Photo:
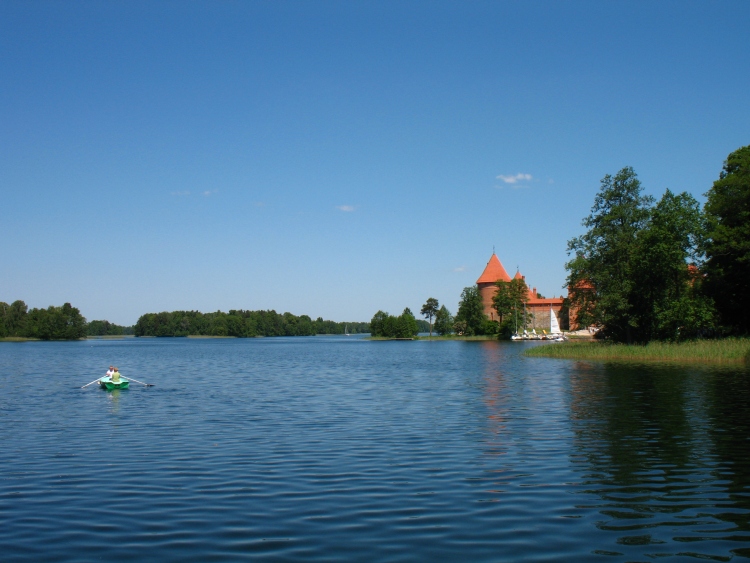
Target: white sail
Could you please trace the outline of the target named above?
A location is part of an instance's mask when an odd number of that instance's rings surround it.
[[[558,321],[554,312],[550,305],[550,334],[561,334],[561,332]]]

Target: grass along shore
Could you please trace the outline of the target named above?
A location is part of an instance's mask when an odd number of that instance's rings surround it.
[[[523,354],[529,357],[544,357],[564,359],[627,362],[652,362],[724,364],[735,364],[750,363],[750,338],[727,338],[712,340],[700,340],[677,343],[665,342],[652,342],[646,345],[613,344],[605,342],[571,342],[551,344],[528,349]]]
[[[362,338],[363,340],[378,341],[407,340],[411,340],[415,341],[419,340],[426,341],[446,341],[450,340],[473,341],[497,341],[498,339],[497,335],[477,335],[469,336],[447,335],[441,336],[433,334],[432,338],[424,334],[420,334],[420,335],[405,339],[398,339],[391,337],[383,337],[379,336],[375,337],[370,336]]]

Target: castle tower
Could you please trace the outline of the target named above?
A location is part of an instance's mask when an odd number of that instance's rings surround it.
[[[494,252],[477,282],[476,281],[482,301],[484,314],[491,320],[499,320],[493,306],[492,300],[497,290],[495,283],[500,280],[508,282],[512,280]],[[528,329],[532,328],[550,330],[550,316],[553,312],[558,318],[563,304],[562,297],[543,298],[538,296],[536,287],[529,287],[526,308],[531,317],[528,325]],[[513,278],[527,280],[518,270]]]
[[[510,277],[494,252],[493,252],[482,274],[476,282],[482,299],[485,314],[492,320],[497,320],[497,314],[492,305],[492,300],[497,289],[495,283],[500,280],[510,282]]]

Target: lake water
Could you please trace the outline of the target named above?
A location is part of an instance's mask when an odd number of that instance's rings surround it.
[[[612,365],[521,357],[525,344],[490,342],[371,342],[355,336],[226,340],[164,339],[0,344],[0,560],[5,561],[224,561],[250,558],[274,561],[577,561],[730,560],[750,558],[750,374],[745,370]],[[114,362],[124,374],[157,385],[112,392],[82,386],[101,374]]]

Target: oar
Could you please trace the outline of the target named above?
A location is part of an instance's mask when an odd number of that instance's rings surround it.
[[[131,377],[127,377],[127,379],[131,380],[144,385],[147,386],[154,386],[154,384],[150,384],[139,381]]]
[[[94,383],[99,382],[101,378],[97,378],[97,379],[81,387],[81,389],[86,387]]]

